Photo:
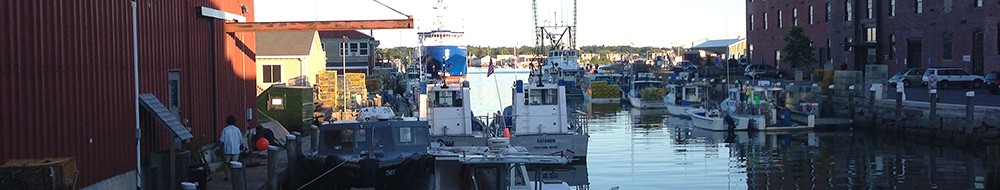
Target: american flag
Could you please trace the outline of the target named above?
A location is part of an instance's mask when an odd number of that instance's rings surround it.
[[[488,67],[487,77],[491,76],[494,72],[494,69],[495,67],[493,63],[493,59],[491,56],[490,61]]]

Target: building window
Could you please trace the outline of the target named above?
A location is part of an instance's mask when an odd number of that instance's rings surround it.
[[[793,8],[793,14],[792,16],[793,26],[798,26],[797,17],[798,16],[797,12],[797,8]]]
[[[828,23],[831,19],[832,10],[832,6],[830,2],[826,2],[825,13],[825,22],[827,22]]]
[[[875,42],[877,41],[876,28],[867,28],[866,31],[866,41],[869,42]]]
[[[766,11],[764,14],[763,12],[763,29],[768,29],[768,19]]]
[[[1000,55],[1000,23],[998,23],[996,28],[997,30],[997,34],[996,38],[997,42],[995,50],[996,48],[997,50],[997,54]],[[1000,2],[999,0],[998,2]]]
[[[890,40],[889,45],[890,43],[890,48],[888,54],[889,58],[891,59],[895,59],[896,55],[896,39],[894,34],[890,34]]]
[[[923,11],[923,0],[915,0],[915,13],[917,14],[921,14]]]
[[[281,65],[263,65],[263,71],[262,69],[263,77],[263,83],[279,83],[281,80]]]
[[[370,49],[369,48],[369,43],[359,43],[359,51],[358,55],[361,56],[368,56],[369,54]]]
[[[943,54],[942,58],[946,60],[951,60],[953,57],[953,50],[952,45],[953,47],[952,33],[948,32],[944,34],[943,41]]]
[[[977,7],[982,7],[983,5],[983,0],[974,0],[975,2],[974,6]]]
[[[809,7],[809,25],[812,25],[814,22],[814,8],[811,4]]]
[[[832,44],[830,39],[828,37],[826,40],[826,55],[828,56],[829,62],[829,63],[833,63],[833,59],[831,54],[831,50]]]
[[[179,111],[180,103],[180,80],[181,76],[180,70],[169,70],[168,73],[168,96],[169,100],[168,103],[170,107],[170,110],[175,112]]]
[[[851,2],[848,0],[849,1],[845,1],[845,21],[851,21],[853,16],[853,8]]]
[[[779,10],[777,13],[778,15],[778,27],[781,28],[783,27],[783,18],[782,11]]]
[[[321,47],[323,51],[326,51],[326,46],[325,42],[321,42]]]
[[[777,67],[781,60],[781,50],[775,50],[775,59],[774,66]]]
[[[895,16],[896,8],[896,0],[890,0],[890,6],[889,15],[890,17]]]
[[[845,37],[844,42],[844,51],[851,51],[853,49],[852,45],[853,41],[852,38],[848,37]]]
[[[341,43],[341,51],[342,55],[346,52],[347,57],[348,56],[368,56],[369,54],[369,43],[365,42],[350,42],[346,44],[348,48],[344,48],[345,44]]]
[[[749,24],[748,29],[751,31],[755,30],[754,29],[754,19],[753,14],[749,14],[748,16]]]
[[[943,11],[944,13],[948,13],[952,11],[953,7],[953,0],[944,0],[943,3]]]
[[[873,8],[874,10],[873,1],[875,0],[867,0],[867,13],[866,17],[869,19],[872,19],[874,15]]]

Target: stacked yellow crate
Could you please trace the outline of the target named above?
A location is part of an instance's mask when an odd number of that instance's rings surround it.
[[[338,106],[339,89],[337,85],[339,80],[338,79],[336,71],[323,71],[317,75],[317,82],[318,92],[316,98],[318,103],[322,103],[324,108],[333,108]]]

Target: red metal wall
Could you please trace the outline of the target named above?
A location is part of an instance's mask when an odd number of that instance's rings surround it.
[[[16,158],[76,157],[81,173],[77,188],[135,169],[134,113],[131,11],[131,1],[0,1],[0,39],[0,162]],[[210,143],[218,138],[213,136],[222,129],[225,115],[233,115],[240,119],[240,126],[246,127],[245,110],[254,107],[255,88],[254,33],[238,33],[231,35],[222,32],[222,21],[198,16],[197,7],[206,6],[233,13],[241,13],[241,3],[251,11],[243,16],[253,21],[253,0],[167,1],[138,0],[140,71],[140,93],[153,93],[162,101],[167,102],[167,75],[169,70],[178,69],[182,74],[181,118],[190,120],[196,144]],[[216,114],[212,114],[212,64],[214,60],[217,106]],[[156,137],[143,137],[151,139],[169,139],[162,133]]]

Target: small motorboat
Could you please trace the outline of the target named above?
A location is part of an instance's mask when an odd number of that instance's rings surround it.
[[[724,124],[724,119],[722,114],[719,110],[715,109],[710,110],[706,109],[696,108],[698,109],[692,109],[687,111],[688,114],[692,119],[693,126],[707,130],[720,131],[729,129]]]

